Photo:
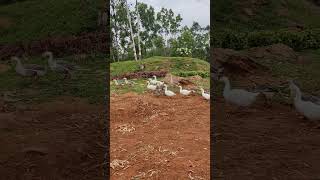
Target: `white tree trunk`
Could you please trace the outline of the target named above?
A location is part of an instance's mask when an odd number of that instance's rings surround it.
[[[131,36],[133,48],[135,59],[136,62],[137,60],[137,56],[135,44],[133,31],[131,21],[131,17],[128,4],[127,1],[128,0],[125,0],[127,12],[128,22],[129,20],[129,25]]]
[[[141,23],[140,25],[141,22],[139,13],[138,8],[138,1],[136,0],[136,7],[137,17],[138,31],[138,46],[139,56],[139,60],[141,60],[141,55],[142,57],[141,52],[141,42],[140,33],[140,29],[141,25],[140,27]]]
[[[119,61],[119,55],[118,51],[120,50],[120,45],[118,41],[118,28],[116,19],[114,20],[115,22],[114,24],[115,28],[114,26],[115,35],[114,39],[115,43],[114,41],[115,45],[116,53],[114,54],[117,61]],[[114,0],[111,1],[112,14],[114,18],[115,18],[117,14],[116,9],[117,8],[115,8],[117,4],[116,3]]]

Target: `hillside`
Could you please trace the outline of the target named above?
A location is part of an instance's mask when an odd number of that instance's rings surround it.
[[[76,0],[65,1],[61,0],[50,0],[46,1],[36,0],[29,0],[27,1],[19,2],[7,5],[0,6],[0,44],[6,43],[10,43],[18,41],[23,41],[38,40],[49,36],[66,35],[76,35],[80,33],[93,31],[97,29],[97,25],[98,13],[103,6],[103,0],[94,1]]]
[[[148,58],[141,61],[141,63],[145,65],[145,69],[144,72],[159,71],[164,71],[172,74],[176,76],[182,77],[189,80],[198,86],[201,86],[205,88],[209,89],[210,85],[210,66],[208,62],[198,59],[194,58],[182,57],[160,57],[156,56],[154,57]],[[134,73],[139,71],[139,62],[133,61],[125,61],[119,62],[111,63],[110,68],[111,79],[112,79],[118,76],[124,75],[128,73]],[[116,93],[121,93],[119,94],[130,92],[145,93],[146,89],[146,78],[136,78],[131,80],[135,82],[135,86],[127,86],[119,87],[111,83],[111,94]],[[157,78],[160,80],[163,80],[162,76]],[[178,87],[172,87],[176,89]]]
[[[162,57],[156,56],[154,57],[148,58],[141,61],[141,63],[146,65],[146,67],[145,71],[156,71],[161,70],[170,72],[174,74],[178,74],[182,72],[207,72],[209,75],[210,69],[210,67],[208,62],[196,58],[178,57]],[[135,72],[139,70],[139,66],[138,66],[140,62],[132,61],[121,61],[123,62],[119,62],[111,63],[110,69],[111,75],[112,76],[120,75],[126,73],[131,73]]]
[[[236,29],[244,31],[249,30],[263,30],[284,28],[300,26],[315,28],[316,27],[320,27],[320,21],[317,20],[320,18],[320,7],[316,1],[308,0],[242,0],[238,1],[226,0],[216,0],[215,3],[211,3],[211,10],[213,19],[213,23],[216,29],[216,30],[228,28],[231,29]]]

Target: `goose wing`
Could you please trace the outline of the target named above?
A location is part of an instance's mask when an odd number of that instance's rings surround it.
[[[36,70],[45,70],[45,67],[40,65],[34,64],[25,64],[23,65],[25,69]]]

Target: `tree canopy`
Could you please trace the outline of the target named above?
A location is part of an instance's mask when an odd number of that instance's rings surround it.
[[[202,27],[198,22],[194,22],[191,27],[180,25],[183,19],[180,14],[175,14],[172,9],[162,8],[160,11],[156,12],[155,8],[147,4],[138,2],[137,4],[128,4],[128,10],[126,0],[111,0],[111,26],[112,40],[111,55],[113,61],[130,60],[135,59],[134,52],[140,51],[143,58],[154,56],[184,56],[200,58],[208,61],[209,51],[209,34],[210,26]],[[133,36],[131,36],[131,28],[132,29]],[[130,20],[131,22],[131,27],[130,29]]]

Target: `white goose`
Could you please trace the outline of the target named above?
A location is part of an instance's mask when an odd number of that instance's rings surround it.
[[[18,57],[14,56],[16,57],[12,57],[11,60],[16,61],[16,65],[15,70],[19,75],[26,76],[42,76],[46,74],[47,70],[45,67],[39,65],[33,64],[27,64],[23,65]]]
[[[259,92],[255,93],[249,92],[245,90],[241,89],[231,89],[231,87],[229,79],[226,77],[222,77],[221,80],[222,81],[226,84],[225,85],[223,92],[223,95],[226,101],[232,104],[234,104],[238,106],[246,107],[252,105],[250,104],[254,103],[257,97],[260,93]]]
[[[61,73],[63,73],[67,75],[71,75],[71,71],[76,69],[76,66],[72,65],[65,61],[60,61],[62,60],[58,61],[54,60],[53,57],[52,52],[46,51],[47,52],[43,53],[43,57],[48,57],[48,63],[51,70],[54,71]]]
[[[155,91],[157,88],[157,86],[155,85],[150,84],[149,80],[148,82],[147,80],[147,89]]]
[[[134,85],[136,83],[130,80],[127,80],[127,78],[123,78],[124,82],[124,84],[129,85]]]
[[[164,83],[165,91],[165,95],[168,96],[175,96],[176,94],[174,92],[167,89],[167,85],[165,84]]]
[[[202,96],[207,100],[210,100],[210,94],[206,93],[205,93],[203,88],[200,88]]]
[[[157,81],[153,79],[149,78],[148,77],[148,82],[149,80],[150,84],[155,85],[157,84]]]
[[[113,79],[114,83],[114,84],[118,86],[119,84],[117,80],[115,79]]]
[[[186,89],[182,89],[182,86],[178,86],[180,89],[180,94],[185,95],[189,95],[192,91]]]
[[[289,81],[289,86],[291,90],[295,92],[294,103],[294,105],[297,111],[306,117],[307,119],[315,121],[316,119],[316,121],[320,120],[320,105],[318,105],[309,101],[306,101],[302,100],[302,96],[299,87],[294,84],[293,81]]]

